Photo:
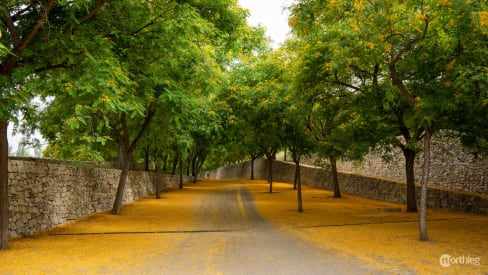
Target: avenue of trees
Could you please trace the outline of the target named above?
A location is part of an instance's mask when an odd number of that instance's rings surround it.
[[[247,13],[232,0],[161,0],[147,1],[125,0],[71,0],[65,1],[42,0],[38,1],[3,1],[0,5],[0,88],[0,249],[8,249],[8,149],[7,126],[13,123],[25,131],[38,129],[48,144],[42,155],[51,158],[116,162],[122,171],[112,213],[119,214],[130,162],[154,163],[158,171],[196,176],[204,169],[263,157],[269,160],[269,192],[273,191],[272,164],[277,152],[287,150],[296,166],[295,187],[298,191],[298,211],[302,211],[299,165],[303,156],[315,154],[333,174],[334,197],[341,197],[336,164],[340,159],[359,160],[373,148],[400,148],[406,160],[407,211],[415,212],[420,208],[420,240],[427,240],[426,207],[431,137],[443,130],[456,134],[473,153],[483,156],[488,152],[488,63],[488,7],[485,1],[447,1],[419,0],[398,1],[300,0],[290,8],[291,38],[277,49],[271,49],[262,27],[249,27],[246,22]],[[413,164],[417,154],[423,154],[424,164],[420,203],[416,201]]]

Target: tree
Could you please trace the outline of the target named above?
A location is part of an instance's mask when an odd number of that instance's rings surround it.
[[[352,143],[351,133],[352,128],[348,127],[350,122],[358,119],[357,114],[353,109],[354,97],[354,93],[344,88],[331,86],[320,86],[311,91],[303,91],[308,94],[309,112],[307,118],[307,127],[318,144],[317,145],[319,156],[328,158],[332,174],[334,194],[334,198],[341,198],[337,168],[337,160],[348,157],[348,155],[352,157],[354,150],[352,150],[356,144]]]
[[[190,135],[193,141],[193,145],[190,151],[190,162],[192,176],[194,177],[194,182],[196,183],[198,175],[205,161],[213,146],[215,146],[215,141],[219,139],[221,132],[221,119],[214,110],[213,102],[208,99],[202,98],[197,103],[193,111],[192,119],[188,122],[190,130]]]
[[[81,1],[61,2],[50,0],[48,1],[3,1],[1,5],[1,16],[0,30],[3,34],[0,41],[1,49],[0,82],[1,82],[0,137],[0,249],[8,249],[8,173],[7,169],[8,155],[8,146],[7,129],[10,120],[15,119],[14,115],[24,104],[28,104],[31,94],[21,87],[25,81],[30,81],[36,70],[44,66],[38,57],[45,53],[47,47],[59,45],[65,39],[79,26],[91,20],[100,9],[110,1],[102,0],[90,2]],[[49,38],[48,33],[52,35],[54,39],[42,40]]]
[[[272,169],[274,158],[276,153],[283,145],[282,141],[284,120],[284,112],[287,108],[289,103],[286,98],[290,92],[291,81],[286,78],[283,63],[280,59],[278,53],[268,52],[264,52],[259,55],[251,57],[233,68],[229,89],[225,91],[224,90],[226,101],[232,111],[232,127],[239,136],[238,142],[251,157],[251,178],[253,178],[253,171],[252,171],[254,159],[263,154],[268,158],[268,170],[269,192],[272,193]]]
[[[486,35],[480,27],[480,12],[486,10],[486,3],[478,2],[469,4],[464,1],[408,1],[380,2],[346,1],[324,1],[306,0],[295,5],[292,23],[300,36],[307,37],[321,32],[321,42],[326,41],[327,55],[323,60],[322,64],[325,69],[322,73],[326,81],[361,91],[376,86],[375,80],[381,81],[385,97],[406,101],[412,110],[412,116],[409,120],[410,126],[421,127],[423,131],[424,168],[422,177],[419,226],[420,240],[427,240],[426,218],[427,186],[429,177],[430,139],[435,129],[447,125],[444,121],[448,116],[448,111],[458,99],[449,88],[453,75],[446,74],[459,54],[479,46],[478,39]],[[466,43],[461,38],[463,33],[475,32],[477,38]],[[373,80],[359,82],[364,76]]]
[[[293,102],[286,111],[286,120],[284,124],[285,132],[284,130],[283,141],[291,153],[293,161],[295,165],[294,187],[297,191],[297,212],[303,212],[302,193],[301,173],[300,168],[300,163],[301,157],[312,153],[315,148],[310,135],[308,133],[306,125],[306,108],[302,105],[301,97],[294,95],[292,98]]]

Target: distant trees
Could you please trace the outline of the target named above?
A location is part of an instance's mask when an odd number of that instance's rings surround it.
[[[290,107],[291,87],[291,82],[285,69],[284,64],[280,59],[278,53],[266,52],[255,57],[251,56],[248,60],[243,60],[234,67],[231,73],[229,86],[224,92],[223,100],[229,111],[230,126],[227,133],[235,136],[251,159],[251,165],[256,158],[264,154],[268,160],[268,169],[269,193],[273,192],[272,166],[277,152],[284,147],[283,138],[285,129],[286,111]],[[254,174],[251,170],[251,179]]]

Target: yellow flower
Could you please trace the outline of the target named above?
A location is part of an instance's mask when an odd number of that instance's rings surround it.
[[[374,49],[376,45],[375,43],[370,41],[366,41],[364,44],[365,46],[371,48],[369,49]]]
[[[480,20],[480,26],[488,27],[488,11],[480,11],[482,12],[478,12],[478,13]]]
[[[354,6],[354,7],[357,11],[361,11],[365,9],[364,5],[363,0],[358,0],[360,1],[355,1]]]
[[[332,71],[333,69],[333,64],[331,63],[325,63],[324,65],[324,69],[327,71]]]
[[[451,6],[451,1],[449,0],[441,0],[439,4],[439,6],[443,7],[447,7]]]
[[[329,10],[330,9],[333,9],[336,5],[337,0],[336,2],[336,0],[331,0],[328,5]]]

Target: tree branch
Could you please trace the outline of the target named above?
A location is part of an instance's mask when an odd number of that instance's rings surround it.
[[[391,63],[396,64],[398,61],[403,55],[406,52],[415,44],[420,41],[426,38],[427,36],[428,31],[429,27],[429,20],[426,15],[425,20],[425,24],[424,29],[421,36],[420,36],[409,41],[408,42],[398,53],[393,59]]]
[[[393,84],[398,87],[401,93],[409,103],[415,106],[418,104],[417,100],[410,94],[404,85],[402,80],[398,77],[395,64],[390,64],[389,66],[391,79]]]
[[[337,84],[345,87],[348,88],[352,89],[358,92],[362,92],[364,91],[360,88],[351,84],[340,81],[337,75],[336,73],[334,76],[335,79],[332,81],[325,81],[333,84]]]
[[[21,39],[19,35],[13,22],[12,18],[9,13],[11,13],[10,12],[7,5],[6,0],[5,0],[1,2],[4,10],[4,14],[2,16],[2,20],[6,26],[12,37],[14,48],[21,44]]]
[[[63,69],[70,68],[65,64],[54,64],[56,65],[51,65],[35,69],[35,72],[38,73],[49,71],[55,69]]]
[[[56,2],[56,0],[50,0],[44,10],[43,14],[21,44],[13,50],[17,53],[20,53],[29,45],[36,35],[41,27],[48,21],[48,17],[51,10]]]
[[[151,104],[148,109],[145,119],[136,137],[130,145],[130,149],[128,150],[135,150],[135,148],[140,141],[144,135],[150,124],[156,112],[156,109],[154,105],[152,104]]]
[[[122,112],[120,119],[121,124],[122,128],[122,133],[121,138],[123,142],[125,152],[123,153],[127,153],[129,151],[130,147],[130,143],[129,139],[130,139],[129,131],[127,123],[126,113],[124,112]]]
[[[67,34],[72,33],[75,28],[79,25],[89,20],[96,15],[96,14],[103,6],[105,4],[111,1],[112,0],[99,0],[90,12],[84,16],[76,20],[77,21],[73,23],[62,33]]]

